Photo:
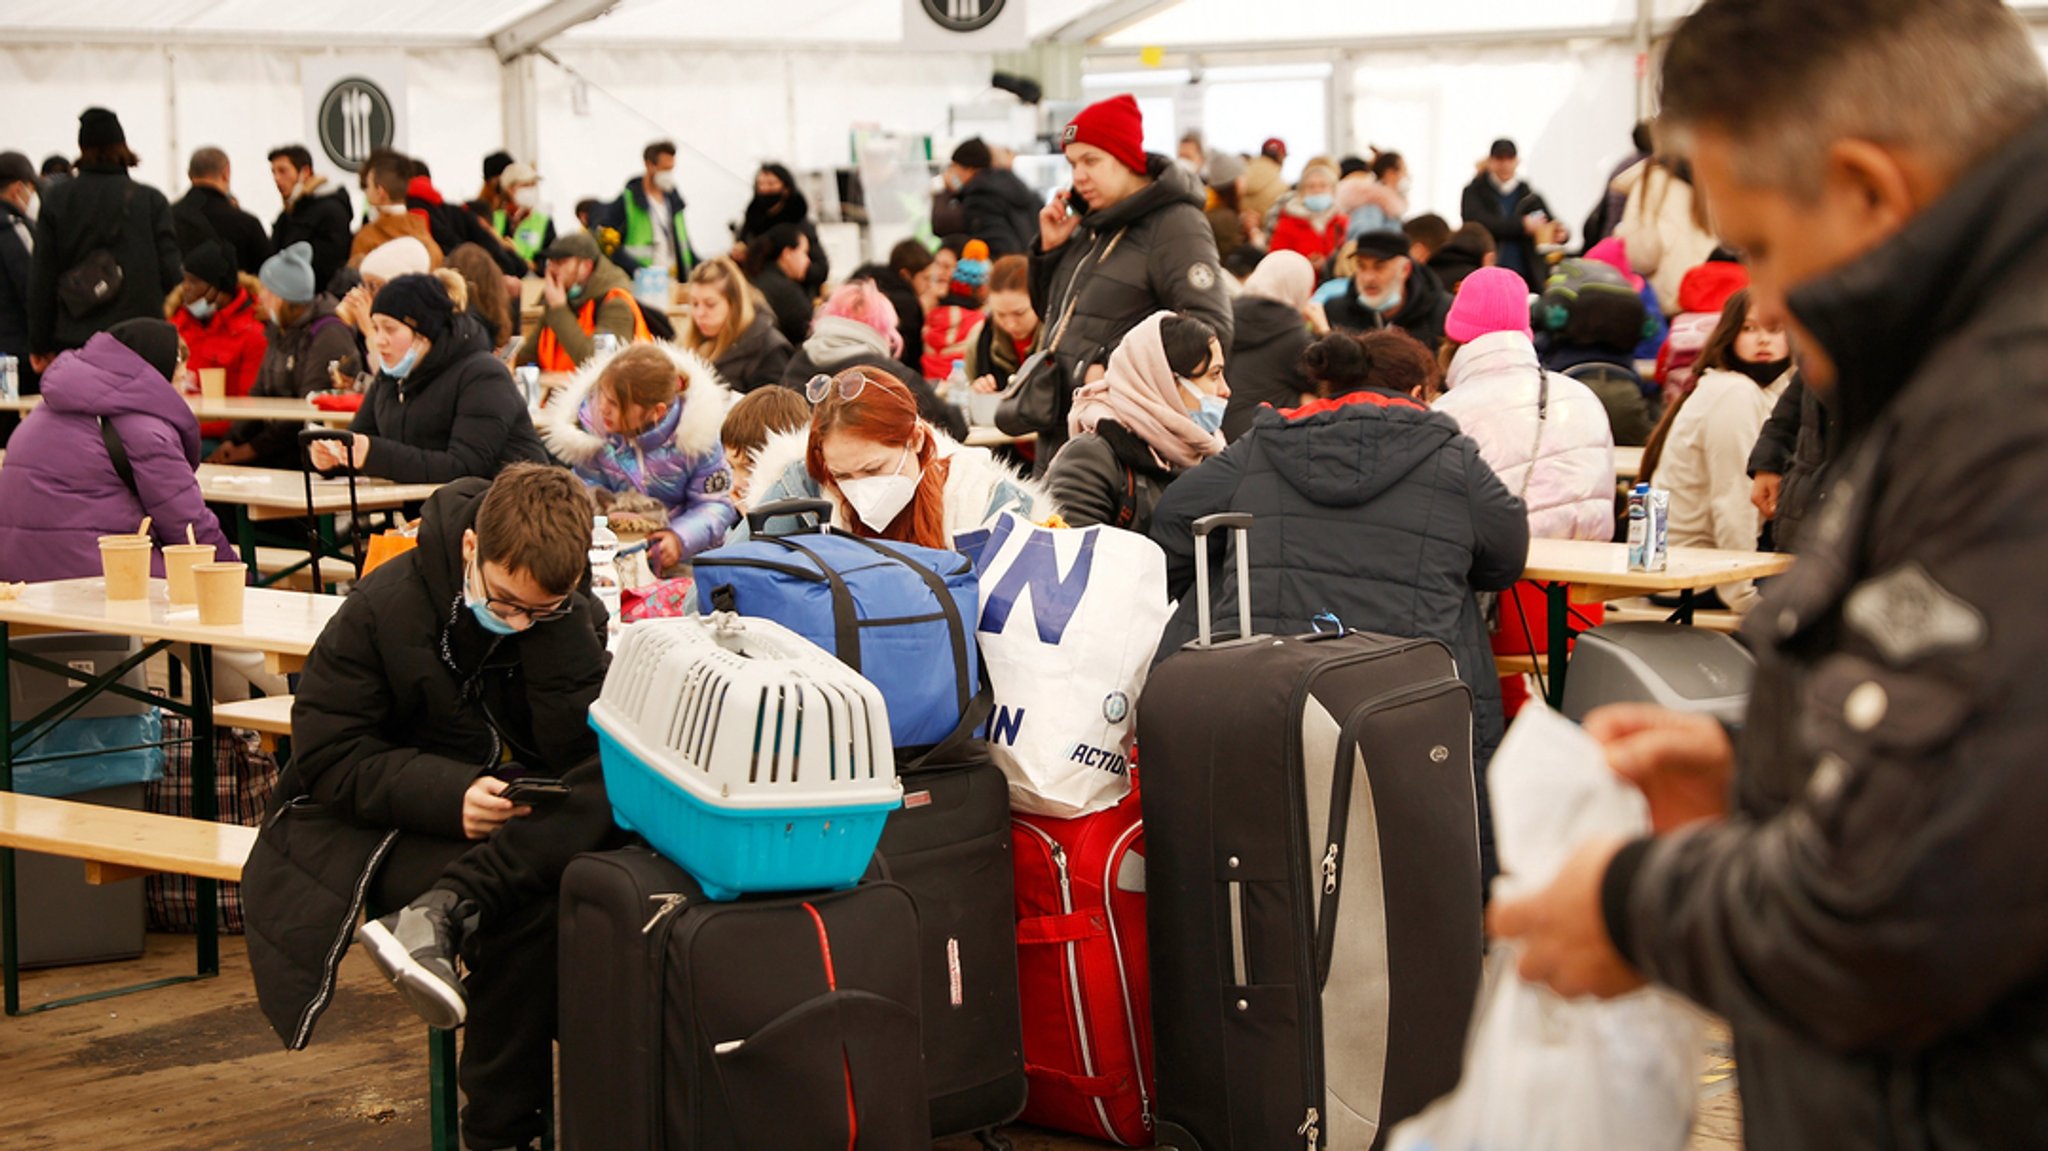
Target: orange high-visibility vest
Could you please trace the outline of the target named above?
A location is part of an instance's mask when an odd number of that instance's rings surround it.
[[[637,300],[627,288],[614,288],[598,299],[586,301],[577,319],[580,327],[587,334],[594,333],[596,308],[616,296],[625,298],[633,312],[634,322],[633,343],[651,342],[653,338]],[[552,330],[544,324],[536,345],[536,361],[543,372],[574,372],[578,366],[569,356]]]

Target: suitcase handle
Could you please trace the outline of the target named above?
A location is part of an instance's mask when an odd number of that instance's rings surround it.
[[[1214,530],[1225,529],[1236,532],[1236,556],[1239,620],[1238,638],[1231,643],[1244,643],[1253,640],[1248,579],[1248,553],[1246,545],[1254,517],[1243,513],[1218,513],[1195,520],[1193,530],[1197,550],[1196,579],[1198,623],[1198,638],[1194,646],[1199,649],[1215,648],[1211,626],[1211,604],[1209,584],[1208,537]]]
[[[297,432],[307,510],[309,570],[315,591],[325,590],[321,570],[325,550],[320,531],[321,518],[314,510],[313,477],[315,471],[309,451],[315,442],[329,441],[353,444],[353,430],[320,426],[302,428]],[[367,548],[367,538],[357,500],[357,469],[349,465],[340,470],[346,479],[349,499],[350,539],[356,578],[360,580]]]
[[[747,516],[750,534],[765,535],[764,528],[770,519],[786,516],[816,515],[821,526],[828,523],[836,508],[831,502],[820,499],[786,499],[762,505],[750,511]]]

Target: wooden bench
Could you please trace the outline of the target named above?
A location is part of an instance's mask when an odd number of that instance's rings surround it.
[[[255,828],[0,791],[0,846],[83,860],[87,883],[106,884],[158,873],[184,874],[204,879],[239,882],[259,831]],[[434,1151],[457,1151],[459,1141],[456,1126],[455,1033],[429,1028],[431,1134]],[[217,955],[209,968],[202,953],[200,976],[218,974]],[[192,976],[140,985],[123,991],[151,989]],[[289,696],[253,701],[265,705],[282,698],[288,722]],[[91,994],[68,1002],[85,1002],[121,992]]]
[[[274,546],[259,546],[256,550],[256,573],[269,578],[306,562],[307,552],[303,549]],[[321,575],[323,587],[354,581],[357,577],[353,563],[332,557],[324,557],[321,562]],[[283,586],[309,591],[309,573],[304,567],[283,579]]]
[[[255,828],[0,791],[0,846],[83,860],[88,883],[105,884],[158,872],[237,882],[258,834]]]
[[[220,704],[214,707],[214,718],[217,725],[255,731],[260,735],[263,751],[274,752],[278,737],[289,737],[291,733],[291,714],[295,696],[286,694]]]

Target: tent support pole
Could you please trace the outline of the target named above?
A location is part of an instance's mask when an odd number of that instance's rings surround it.
[[[1655,0],[1636,0],[1637,15],[1635,27],[1636,69],[1636,119],[1640,121],[1650,118],[1653,112],[1652,52],[1655,15]]]
[[[537,75],[534,55],[524,53],[501,63],[501,121],[503,148],[514,157],[530,164],[536,163],[538,159],[537,102]]]

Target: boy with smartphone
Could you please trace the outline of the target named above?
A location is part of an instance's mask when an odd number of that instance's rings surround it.
[[[288,1047],[302,1048],[332,993],[336,969],[352,932],[411,1005],[434,1027],[467,1025],[459,1071],[464,1142],[472,1149],[532,1147],[551,1096],[556,983],[556,892],[563,868],[578,853],[601,848],[616,835],[586,716],[607,671],[605,612],[590,595],[586,568],[592,512],[581,482],[560,468],[515,464],[492,482],[466,478],[443,487],[424,506],[417,548],[373,571],[346,599],[310,653],[293,706],[294,755],[244,874],[251,964],[262,1006]]]

